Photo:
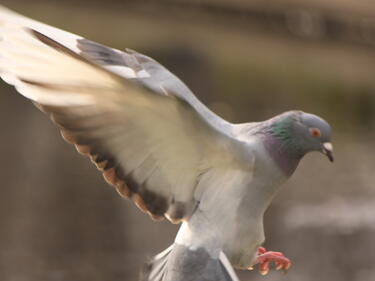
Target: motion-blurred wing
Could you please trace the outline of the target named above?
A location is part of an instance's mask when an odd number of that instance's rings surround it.
[[[228,131],[220,130],[206,119],[185,99],[161,84],[158,92],[145,85],[140,85],[124,75],[119,75],[110,69],[100,66],[98,60],[91,61],[92,57],[80,55],[81,49],[70,47],[79,37],[33,21],[13,13],[5,9],[0,9],[0,74],[5,81],[15,86],[20,93],[35,102],[40,109],[48,113],[61,130],[64,137],[68,142],[75,144],[79,152],[89,155],[91,159],[103,173],[106,180],[117,188],[119,193],[125,197],[133,199],[140,209],[148,213],[154,218],[168,217],[172,222],[178,222],[190,215],[199,198],[194,198],[195,189],[201,176],[215,166],[237,169],[239,165],[240,144],[229,136]],[[56,36],[62,38],[62,42],[55,40]]]
[[[204,104],[200,102],[187,86],[183,82],[167,69],[152,58],[132,50],[128,49],[124,52],[104,46],[95,42],[84,39],[77,39],[77,46],[80,50],[80,54],[92,61],[99,64],[105,68],[127,78],[133,79],[137,82],[161,94],[165,91],[173,92],[177,96],[188,103],[214,127],[223,130],[230,131],[231,127],[230,123],[221,118],[207,108]]]
[[[222,131],[224,130],[228,133],[231,129],[231,124],[218,116],[201,103],[184,83],[172,73],[163,66],[151,58],[128,48],[125,52],[111,48],[86,39],[79,36],[25,17],[10,10],[0,5],[0,16],[3,21],[15,23],[37,30],[43,34],[60,43],[66,47],[108,70],[128,79],[131,79],[151,89],[156,93],[164,94],[165,91],[172,92],[177,96],[188,103],[213,126]]]

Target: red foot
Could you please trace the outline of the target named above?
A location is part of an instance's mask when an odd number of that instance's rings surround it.
[[[277,270],[283,269],[286,274],[287,270],[291,267],[291,261],[282,254],[282,253],[278,252],[268,251],[263,247],[259,247],[258,252],[257,260],[256,261],[259,265],[259,271],[262,275],[266,275],[269,271],[269,268],[270,262],[274,262]]]

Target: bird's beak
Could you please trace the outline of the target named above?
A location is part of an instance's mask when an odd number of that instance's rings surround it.
[[[333,147],[331,143],[330,142],[326,142],[322,144],[322,151],[328,158],[331,162],[334,162],[333,153]]]

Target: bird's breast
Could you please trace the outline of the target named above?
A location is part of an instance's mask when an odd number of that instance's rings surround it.
[[[258,247],[263,243],[265,238],[263,226],[263,215],[280,187],[287,179],[284,172],[280,168],[271,158],[267,156],[266,150],[260,142],[255,149],[255,159],[252,179],[249,182],[238,205],[235,218],[235,228],[230,230],[225,236],[224,251],[233,265],[237,268],[246,268],[252,265],[257,252]]]

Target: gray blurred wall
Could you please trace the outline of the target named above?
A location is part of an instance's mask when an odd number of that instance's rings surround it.
[[[187,83],[201,99],[219,114],[234,122],[263,120],[286,110],[300,109],[321,115],[333,125],[336,162],[333,166],[320,155],[313,154],[306,157],[294,176],[281,191],[266,216],[266,248],[283,252],[293,260],[293,266],[287,276],[273,271],[265,278],[254,272],[238,272],[241,280],[304,281],[328,280],[333,281],[375,281],[375,246],[374,242],[375,208],[375,159],[373,150],[375,137],[375,50],[372,44],[371,10],[355,10],[344,19],[324,5],[315,5],[312,15],[298,12],[290,18],[286,17],[288,11],[294,12],[298,5],[289,6],[289,2],[262,7],[259,3],[243,6],[244,2],[218,1],[193,1],[187,7],[185,1],[66,1],[18,1],[3,1],[7,6],[35,18],[120,49],[128,47],[147,53],[167,66]],[[177,227],[165,222],[154,223],[130,202],[122,200],[104,181],[91,163],[62,140],[58,131],[46,117],[12,88],[2,83],[0,87],[0,150],[2,157],[0,164],[0,281],[73,280],[77,281],[136,280],[143,262],[172,243]],[[330,30],[317,37],[302,33],[310,23],[317,24],[321,27],[340,26],[339,33]],[[341,4],[336,1],[327,1],[333,8]],[[366,21],[365,33],[359,28]],[[312,12],[304,7],[301,11]]]

